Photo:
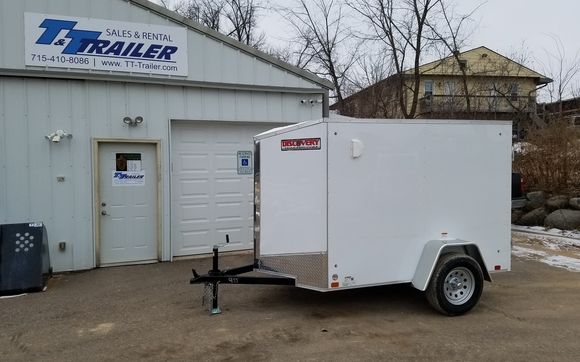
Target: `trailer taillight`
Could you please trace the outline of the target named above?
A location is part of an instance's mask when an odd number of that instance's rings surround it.
[[[498,271],[501,270],[501,265],[495,265],[494,270]]]

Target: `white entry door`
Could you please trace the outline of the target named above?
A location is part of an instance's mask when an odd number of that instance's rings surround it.
[[[142,143],[99,143],[99,194],[98,205],[100,225],[99,242],[99,265],[142,262],[158,260],[157,203],[157,174],[156,145]]]
[[[225,235],[229,234],[231,244],[221,250],[228,251],[249,249],[253,248],[253,136],[266,130],[280,126],[280,124],[265,124],[214,122],[173,122],[171,130],[172,134],[171,156],[172,162],[172,190],[171,239],[173,256],[178,256],[211,253],[213,244],[225,242]]]

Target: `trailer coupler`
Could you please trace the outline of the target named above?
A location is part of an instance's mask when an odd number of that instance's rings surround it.
[[[218,298],[219,284],[251,284],[274,285],[284,285],[295,286],[295,278],[285,277],[247,276],[239,275],[245,273],[252,272],[257,266],[257,261],[252,264],[230,269],[219,270],[219,245],[214,245],[213,250],[212,269],[206,274],[200,276],[195,269],[192,269],[193,278],[190,279],[190,284],[204,284],[204,300],[211,299],[210,315],[220,314],[221,310],[218,303]],[[226,235],[226,243],[229,243],[229,236]]]

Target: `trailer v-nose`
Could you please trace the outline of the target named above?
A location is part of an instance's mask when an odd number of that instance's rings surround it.
[[[214,308],[217,312],[217,284],[222,283],[251,283],[288,284],[320,291],[328,291],[409,282],[416,288],[426,292],[427,299],[437,310],[449,315],[463,314],[473,308],[480,298],[484,280],[491,281],[490,273],[510,270],[510,214],[511,122],[495,121],[415,120],[330,120],[324,119],[271,130],[255,137],[255,261],[253,265],[226,271],[219,271],[215,250],[214,268],[208,275],[200,276],[195,273],[191,283],[208,283],[213,289]],[[232,276],[252,269],[272,276],[258,278]]]

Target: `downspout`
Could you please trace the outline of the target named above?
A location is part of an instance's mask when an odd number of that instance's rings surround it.
[[[325,118],[329,118],[329,91],[327,90],[321,95],[323,96],[322,103],[322,117]]]

